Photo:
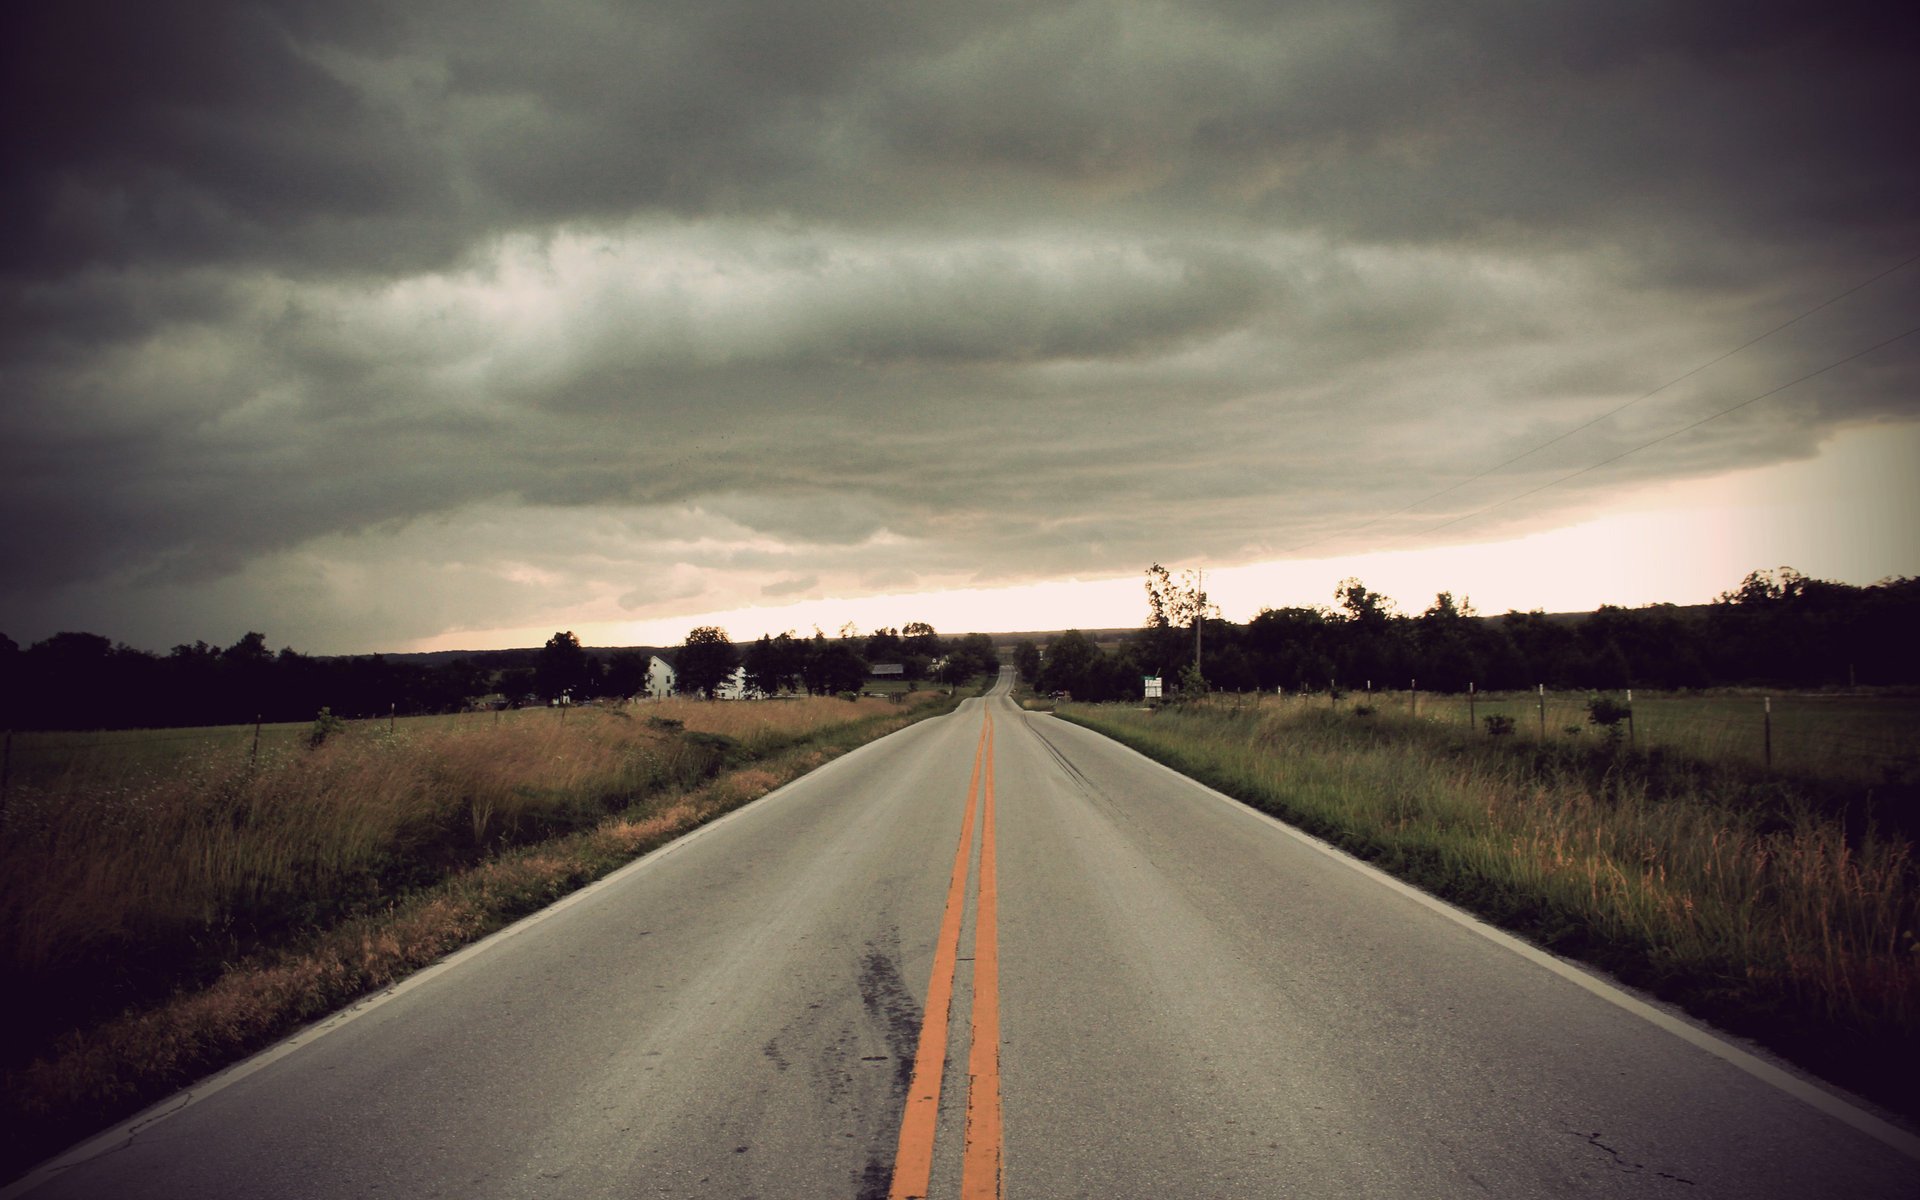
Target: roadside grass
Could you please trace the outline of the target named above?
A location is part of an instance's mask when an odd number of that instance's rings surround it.
[[[250,758],[251,738],[205,747],[200,755],[136,770],[119,761],[103,772],[79,764],[47,785],[15,788],[0,819],[0,949],[16,1010],[4,1029],[4,1169],[8,1174],[321,1016],[547,904],[642,854],[866,742],[957,706],[956,698],[923,692],[902,700],[817,698],[755,703],[660,702],[627,709],[550,710],[373,729],[370,722],[313,748],[285,744]]]
[[[1875,819],[1881,799],[1849,785],[1811,786],[1744,765],[1610,746],[1590,735],[1541,745],[1518,738],[1467,738],[1462,728],[1380,711],[1367,718],[1319,704],[1205,702],[1148,711],[1123,706],[1062,705],[1060,713],[1566,955],[1586,960],[1910,1115],[1920,1114],[1920,1090],[1907,1065],[1920,1060],[1920,876],[1910,838]]]
[[[1634,744],[1640,749],[1660,748],[1705,760],[1765,766],[1768,756],[1777,770],[1866,785],[1891,782],[1920,783],[1920,698],[1905,695],[1804,693],[1722,690],[1705,693],[1664,693],[1636,690],[1632,704]],[[1480,720],[1497,713],[1514,718],[1516,737],[1540,739],[1541,699],[1536,693],[1481,693],[1470,707],[1465,696],[1422,694],[1418,698],[1418,714],[1425,719],[1465,728],[1470,714]],[[1545,697],[1545,726],[1549,740],[1565,737],[1570,726],[1591,737],[1584,708],[1591,693],[1549,692]],[[1383,712],[1398,715],[1409,710],[1408,692],[1375,692],[1371,702]]]

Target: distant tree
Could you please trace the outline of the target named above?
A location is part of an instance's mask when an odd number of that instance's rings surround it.
[[[631,649],[613,652],[609,659],[603,682],[606,694],[629,699],[640,694],[645,688],[649,663],[647,656]]]
[[[675,665],[678,691],[711,699],[719,685],[726,680],[738,664],[737,650],[725,631],[717,627],[703,626],[690,631],[676,657]]]
[[[999,669],[999,657],[990,637],[986,634],[971,633],[948,646],[947,662],[941,673],[942,680],[950,684],[958,684],[979,675],[991,675]]]
[[[745,669],[745,680],[748,687],[769,696],[777,694],[782,688],[783,682],[781,656],[772,636],[764,634],[747,648],[741,661]]]
[[[1041,654],[1036,644],[1029,639],[1023,639],[1014,647],[1014,666],[1021,679],[1031,685],[1037,682],[1041,669]]]
[[[1283,687],[1295,689],[1323,687],[1335,672],[1328,655],[1330,615],[1320,608],[1290,607],[1280,609],[1262,608],[1246,626],[1244,640],[1252,661],[1256,686],[1267,689]]]
[[[786,631],[772,637],[770,667],[773,687],[766,689],[771,693],[804,689],[804,672],[810,644],[796,637],[792,631]]]
[[[1392,601],[1381,595],[1368,589],[1359,579],[1350,577],[1344,580],[1336,587],[1334,595],[1347,615],[1347,619],[1358,624],[1370,626],[1384,625],[1391,615]],[[1447,602],[1451,605],[1450,595]]]
[[[937,658],[943,653],[942,641],[932,625],[924,622],[910,622],[900,632],[907,653],[921,656],[930,659]]]
[[[874,631],[866,640],[863,653],[864,658],[870,663],[898,663],[905,654],[904,642],[896,630],[884,627]]]
[[[1092,699],[1093,685],[1098,678],[1103,655],[1096,643],[1079,630],[1070,629],[1055,637],[1046,648],[1042,668],[1039,674],[1039,690],[1050,693],[1062,690],[1082,699]]]
[[[501,671],[495,685],[496,689],[504,695],[511,706],[517,707],[522,704],[527,696],[536,692],[536,670],[528,667],[513,667]]]
[[[1463,692],[1471,682],[1484,682],[1485,672],[1480,668],[1476,652],[1478,624],[1469,603],[1456,604],[1451,592],[1439,592],[1434,602],[1415,622],[1415,638],[1418,650],[1414,665],[1421,687],[1427,691]]]
[[[1147,623],[1148,628],[1191,628],[1194,622],[1207,614],[1211,608],[1201,587],[1198,577],[1193,571],[1183,571],[1177,581],[1165,567],[1155,562],[1147,569],[1145,585],[1148,597],[1149,613]]]
[[[869,667],[866,661],[859,656],[852,639],[838,639],[831,641],[816,635],[804,667],[804,677],[810,693],[827,695],[859,690],[866,679]]]
[[[536,660],[534,689],[545,700],[553,700],[570,691],[578,699],[588,695],[593,676],[589,657],[574,632],[555,632],[545,644]]]
[[[1201,589],[1199,576],[1193,571],[1183,571],[1177,580],[1165,567],[1156,563],[1147,568],[1145,583],[1148,602],[1148,615],[1144,628],[1134,640],[1132,657],[1143,672],[1163,675],[1176,670],[1183,662],[1191,664],[1194,652],[1194,625],[1219,614]]]

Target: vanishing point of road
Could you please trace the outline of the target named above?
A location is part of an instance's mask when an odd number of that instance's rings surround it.
[[[1920,1141],[1852,1102],[1472,920],[1085,730],[1014,706],[1004,675],[990,696],[866,746],[89,1144],[6,1192],[62,1197],[1082,1197],[1920,1197]]]

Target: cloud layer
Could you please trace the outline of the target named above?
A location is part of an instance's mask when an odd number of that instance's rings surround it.
[[[1884,6],[1507,5],[1285,4],[708,3],[691,5],[66,4],[17,13],[5,44],[0,266],[0,628],[21,639],[79,626],[150,645],[256,627],[318,650],[374,648],[457,630],[654,616],[786,598],[1126,572],[1156,558],[1258,561],[1301,547],[1373,549],[1616,454],[1920,324],[1920,268],[1909,267],[1558,445],[1404,515],[1378,519],[1645,393],[1920,250],[1920,160],[1897,151],[1916,111],[1903,42]],[[1915,418],[1915,338],[1451,532],[1455,536],[1591,513],[1622,485],[1802,457],[1838,427]]]

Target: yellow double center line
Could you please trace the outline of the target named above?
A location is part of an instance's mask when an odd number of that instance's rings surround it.
[[[981,849],[975,922],[972,1025],[961,1190],[963,1200],[997,1200],[1002,1194],[1002,1123],[1000,1091],[993,722],[990,711],[985,716],[977,745],[960,837],[950,881],[902,1125],[890,1193],[891,1200],[922,1200],[928,1193],[954,981],[956,972],[976,806],[981,812]]]

